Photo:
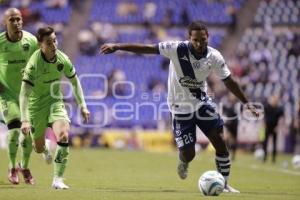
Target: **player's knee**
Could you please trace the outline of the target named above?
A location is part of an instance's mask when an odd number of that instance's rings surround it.
[[[59,135],[58,141],[62,143],[67,143],[68,141],[68,132],[66,131],[62,131]]]
[[[189,162],[193,160],[195,156],[195,150],[192,146],[192,148],[188,148],[183,150],[180,150],[180,156],[182,160],[182,161],[187,162]]]

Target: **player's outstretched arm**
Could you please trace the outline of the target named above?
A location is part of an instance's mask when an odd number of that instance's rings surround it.
[[[77,76],[77,75],[70,79],[73,89],[73,93],[75,97],[77,103],[80,107],[81,109],[81,113],[84,120],[84,123],[87,123],[89,119],[90,113],[87,108],[82,89],[81,84]]]
[[[21,130],[24,135],[26,135],[30,133],[31,125],[29,119],[28,109],[29,95],[30,95],[32,90],[32,86],[29,84],[23,81],[21,87],[21,89],[19,97],[20,106],[21,116],[21,120],[22,124],[21,126]]]
[[[247,108],[251,111],[254,116],[259,117],[259,113],[258,112],[254,106],[250,104],[248,104],[247,103],[249,102],[246,96],[238,84],[235,80],[233,80],[231,76],[229,76],[223,81],[226,87],[231,92],[240,100],[243,104],[247,104],[247,105]]]
[[[100,53],[104,54],[108,54],[113,53],[118,50],[126,51],[135,53],[140,54],[159,54],[159,50],[158,45],[154,44],[129,44],[123,43],[125,44],[117,43],[109,43],[102,45],[100,48]]]

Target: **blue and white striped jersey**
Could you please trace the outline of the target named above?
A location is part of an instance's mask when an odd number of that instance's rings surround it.
[[[221,53],[217,50],[209,46],[208,46],[206,54],[200,59],[196,59],[189,49],[189,41],[169,41],[167,42],[160,42],[158,45],[160,54],[170,59],[168,85],[168,104],[170,111],[174,114],[194,113],[199,107],[202,102],[207,100],[207,86],[206,79],[213,70],[221,79],[226,79],[230,74],[230,72]]]

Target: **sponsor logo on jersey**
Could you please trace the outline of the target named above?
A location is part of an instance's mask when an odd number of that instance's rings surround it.
[[[198,82],[196,79],[192,79],[192,78],[188,76],[184,76],[186,77],[183,77],[179,79],[179,83],[180,83],[182,87],[192,88],[193,89],[197,89],[203,86],[203,81]]]
[[[22,44],[24,45],[22,46],[24,51],[28,51],[30,48],[30,46],[27,42],[26,44]]]
[[[57,69],[58,71],[62,71],[64,67],[64,65],[60,63],[60,64],[57,65]]]

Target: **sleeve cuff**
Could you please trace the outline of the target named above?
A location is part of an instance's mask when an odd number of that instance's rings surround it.
[[[70,79],[74,78],[77,74],[75,71],[74,75],[70,76],[65,76],[69,79]]]
[[[228,80],[231,76],[231,74],[230,74],[225,78],[221,80],[224,81]]]
[[[32,86],[33,88],[34,84],[30,81],[28,80],[25,80],[23,79],[22,81]]]

